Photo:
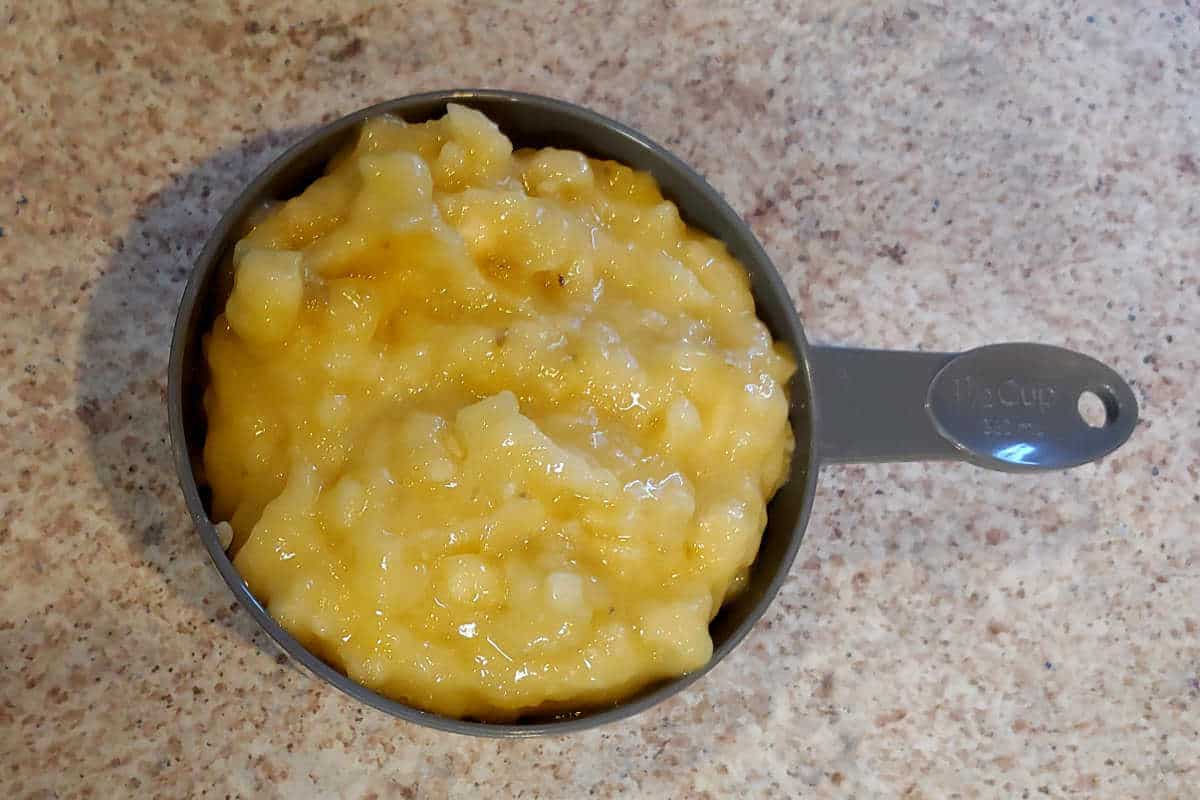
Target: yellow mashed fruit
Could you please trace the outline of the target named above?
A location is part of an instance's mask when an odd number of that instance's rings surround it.
[[[299,196],[265,210],[235,249],[233,293],[204,343],[211,379],[205,397],[208,428],[204,457],[215,518],[232,524],[234,563],[257,598],[302,644],[356,681],[390,697],[449,716],[496,720],[584,709],[618,701],[650,683],[696,670],[711,658],[710,619],[744,584],[766,523],[766,502],[785,479],[793,446],[785,387],[795,363],[756,317],[747,275],[719,241],[688,227],[648,174],[563,149],[519,150],[482,113],[452,104],[444,118],[413,125],[383,115],[364,124],[354,144]]]

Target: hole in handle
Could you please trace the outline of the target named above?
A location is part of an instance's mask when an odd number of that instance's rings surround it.
[[[1092,428],[1102,428],[1112,424],[1116,420],[1118,413],[1118,403],[1114,394],[1108,388],[1096,390],[1085,390],[1079,396],[1077,403],[1077,409],[1080,417],[1086,425]]]

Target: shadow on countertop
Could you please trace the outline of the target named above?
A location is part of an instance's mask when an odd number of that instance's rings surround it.
[[[240,610],[209,558],[188,514],[178,482],[168,432],[166,401],[168,355],[177,308],[194,262],[221,215],[241,191],[270,161],[311,129],[295,128],[267,133],[219,151],[189,171],[175,175],[140,202],[124,235],[109,243],[113,253],[92,294],[83,331],[76,378],[79,389],[76,412],[88,430],[88,453],[117,521],[128,538],[131,552],[159,576],[167,590],[212,622],[224,625],[245,641],[270,654],[277,652],[255,622]],[[157,613],[152,599],[147,597],[147,612]]]

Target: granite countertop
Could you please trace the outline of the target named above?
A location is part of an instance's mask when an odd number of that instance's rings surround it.
[[[0,20],[0,619],[0,783],[7,796],[381,797],[504,796],[1192,797],[1200,783],[1200,419],[1193,389],[1200,349],[1200,13],[1196,2],[878,2],[584,3],[490,9],[422,2],[352,11],[350,4],[294,0],[249,13],[236,1],[188,11],[181,4],[78,2],[7,5]],[[746,217],[778,264],[815,341],[948,351],[1006,339],[1056,343],[1097,356],[1132,381],[1144,416],[1130,443],[1098,465],[1025,478],[951,464],[827,468],[801,553],[781,594],[748,640],[698,686],[629,721],[572,737],[515,741],[476,740],[432,732],[373,712],[282,662],[212,569],[187,519],[168,447],[164,398],[168,337],[190,264],[220,213],[250,177],[313,125],[379,100],[437,87],[490,85],[564,96],[636,126],[692,162]]]

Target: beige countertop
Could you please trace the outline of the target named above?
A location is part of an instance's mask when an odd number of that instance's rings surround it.
[[[1194,392],[1200,348],[1200,11],[1196,2],[876,2],[592,3],[496,8],[416,2],[383,9],[297,0],[250,12],[238,1],[202,4],[0,3],[0,780],[6,796],[685,797],[1194,797],[1200,782],[1200,421]],[[168,448],[164,394],[169,330],[192,261],[221,211],[249,179],[309,127],[375,101],[427,89],[481,85],[531,90],[577,101],[642,129],[703,171],[750,222],[783,272],[813,340],[898,348],[961,349],[993,341],[1034,339],[1096,355],[1133,381],[1144,418],[1129,445],[1097,465],[1031,478],[945,464],[828,468],[804,544],[783,592],[746,643],[697,686],[633,720],[573,737],[515,741],[476,740],[435,733],[373,712],[280,662],[212,568],[187,519]]]

